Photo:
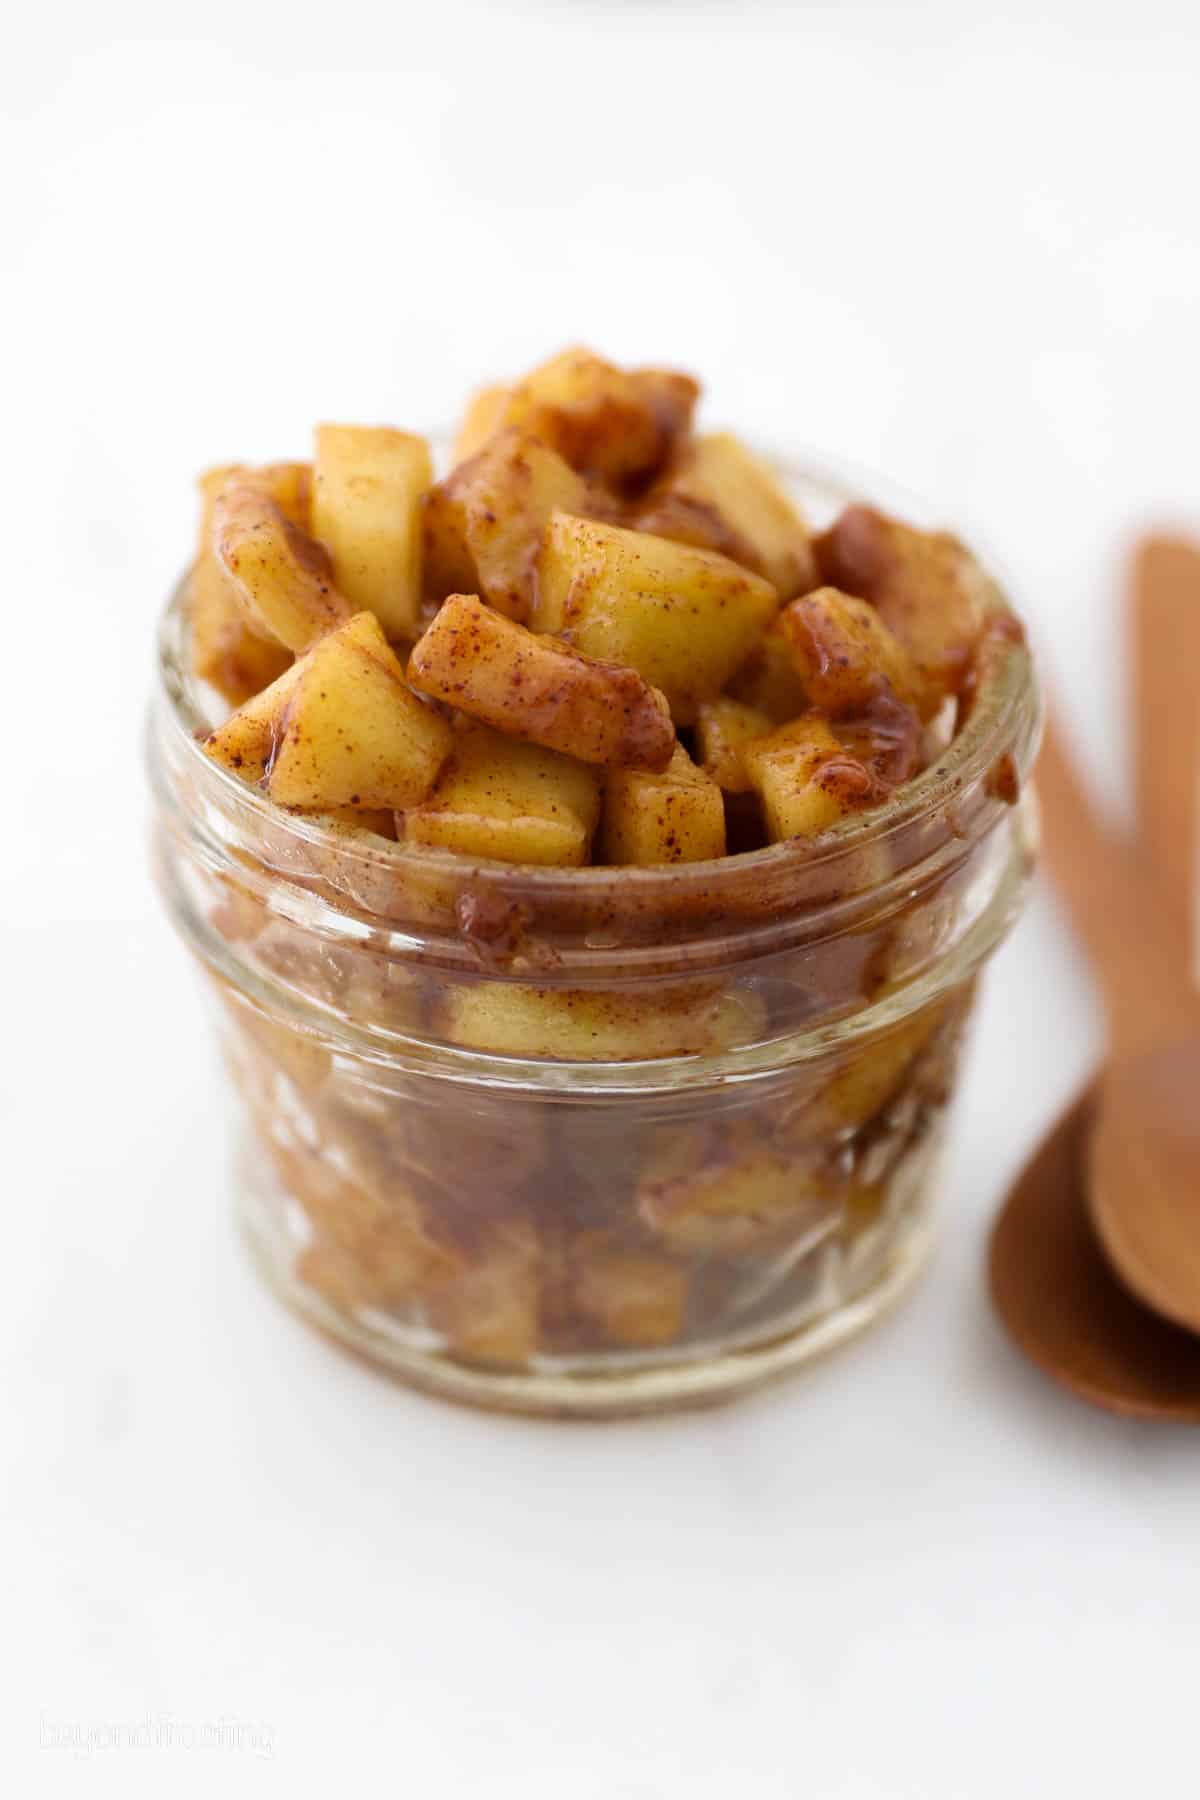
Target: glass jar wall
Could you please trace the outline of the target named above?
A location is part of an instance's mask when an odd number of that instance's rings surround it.
[[[603,1415],[720,1398],[825,1349],[878,1314],[918,1270],[928,1246],[936,1161],[979,971],[1018,911],[1030,867],[1030,819],[1022,788],[1036,744],[1038,699],[1020,634],[999,632],[967,721],[939,761],[882,808],[837,827],[814,845],[794,841],[710,864],[560,871],[471,862],[281,811],[203,757],[195,737],[211,720],[187,673],[185,608],[178,597],[167,614],[151,735],[157,873],[173,919],[206,972],[243,1121],[238,1183],[242,1223],[268,1282],[312,1321],[407,1380],[455,1398],[524,1411]]]

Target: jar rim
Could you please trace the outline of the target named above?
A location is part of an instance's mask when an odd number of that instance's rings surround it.
[[[163,792],[159,761],[171,766],[170,784],[203,796],[209,826],[227,847],[272,845],[272,874],[287,866],[311,867],[312,851],[338,870],[339,911],[345,900],[374,926],[398,926],[411,935],[417,920],[364,903],[356,875],[374,893],[389,880],[398,892],[410,881],[420,888],[443,883],[524,904],[558,944],[601,953],[643,943],[631,921],[675,915],[685,941],[691,924],[712,944],[714,920],[722,920],[735,935],[748,930],[761,954],[784,921],[802,917],[823,936],[848,926],[865,905],[886,910],[890,899],[934,875],[985,834],[1007,809],[1005,798],[989,791],[989,774],[1006,752],[1022,785],[1031,768],[1040,722],[1040,703],[1030,653],[1019,631],[999,642],[975,693],[970,714],[939,758],[882,804],[844,818],[816,838],[788,840],[711,860],[650,867],[602,865],[567,869],[480,859],[335,828],[309,815],[287,811],[206,756],[199,741],[212,726],[187,658],[186,575],[178,582],[160,626],[157,663],[156,742],[152,749],[152,775]],[[837,506],[877,498],[862,491],[859,481],[817,464],[772,457],[787,485],[833,496]],[[988,607],[996,619],[1018,618],[999,585],[985,572]],[[870,852],[886,844],[888,875],[877,880],[881,860]],[[679,956],[681,934],[670,939],[671,957]],[[947,828],[928,831],[940,819]]]

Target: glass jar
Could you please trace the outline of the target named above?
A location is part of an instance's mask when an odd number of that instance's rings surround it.
[[[912,1281],[929,1249],[935,1169],[978,972],[1018,913],[1032,863],[1027,779],[1040,712],[1028,653],[997,590],[995,621],[968,718],[941,757],[882,808],[847,820],[818,839],[672,868],[521,869],[407,846],[330,821],[286,813],[206,759],[196,740],[220,716],[188,674],[186,603],[176,594],[164,621],[150,744],[157,877],[174,922],[208,976],[230,1072],[244,1107],[237,1193],[244,1232],[267,1282],[309,1320],[406,1381],[454,1399],[533,1413],[606,1416],[721,1399],[824,1351],[877,1317]],[[783,469],[816,524],[857,494],[834,476]]]

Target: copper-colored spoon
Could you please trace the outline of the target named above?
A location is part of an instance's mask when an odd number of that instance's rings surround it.
[[[1115,1066],[1104,1080],[1100,1116],[1089,1148],[1088,1181],[1092,1222],[1107,1258],[1133,1293],[1160,1316],[1200,1335],[1200,1029],[1195,1037]]]
[[[1034,1361],[1085,1398],[1116,1411],[1200,1420],[1200,1341],[1147,1313],[1115,1279],[1096,1241],[1089,1217],[1086,1155],[1096,1106],[1091,1090],[1074,1105],[1024,1172],[996,1225],[989,1258],[993,1298],[1012,1335]],[[1164,880],[1166,900],[1174,915],[1163,939],[1150,941],[1150,990],[1166,1006],[1157,1021],[1170,1038],[1196,1030],[1196,1001],[1187,994],[1185,921],[1190,897],[1190,853],[1181,854],[1174,834],[1187,830],[1196,803],[1197,780],[1178,715],[1200,711],[1200,552],[1175,540],[1148,540],[1135,563],[1131,613],[1138,718],[1139,790],[1143,844]],[[1159,900],[1150,889],[1150,916],[1140,906],[1148,886],[1123,851],[1103,840],[1056,736],[1052,733],[1041,774],[1049,861],[1077,906],[1127,965]],[[1147,1011],[1136,994],[1132,1005],[1122,1002],[1122,1033],[1132,1046],[1147,1025]],[[1134,879],[1116,881],[1121,899],[1110,908],[1114,868]],[[1109,1194],[1129,1191],[1110,1178]],[[1128,1144],[1122,1127],[1115,1142]]]
[[[1052,725],[1038,769],[1049,863],[1064,887],[1106,987],[1115,1044],[1129,1046],[1129,1056],[1076,1102],[1023,1172],[997,1221],[990,1248],[989,1269],[992,1297],[1013,1338],[1038,1365],[1082,1398],[1117,1412],[1200,1422],[1200,1339],[1143,1308],[1113,1272],[1093,1226],[1090,1162],[1103,1140],[1114,1079],[1146,1067],[1142,1042],[1153,1042],[1156,1028],[1169,1035],[1200,1029],[1200,1001],[1187,990],[1169,941],[1139,938],[1140,926],[1159,904],[1148,881],[1125,848],[1113,845],[1096,824]],[[1122,1133],[1158,1128],[1121,1106],[1125,1091],[1119,1088],[1116,1131],[1099,1172],[1113,1194],[1130,1202],[1114,1157],[1128,1141]]]
[[[1195,917],[1195,875],[1200,844],[1200,544],[1173,536],[1150,536],[1141,541],[1132,561],[1128,617],[1128,648],[1136,729],[1134,751],[1139,839],[1181,930],[1192,935]]]
[[[1033,1362],[1083,1400],[1120,1414],[1200,1424],[1200,1338],[1165,1322],[1143,1307],[1116,1278],[1097,1242],[1089,1217],[1085,1164],[1095,1102],[1093,1089],[1079,1097],[1041,1146],[1016,1183],[995,1226],[990,1248],[989,1277],[994,1303],[1012,1337]]]
[[[1200,1331],[1200,997],[1191,985],[1186,935],[1130,847],[1117,841],[1098,823],[1053,722],[1048,727],[1038,770],[1038,787],[1046,820],[1045,859],[1068,906],[1104,993],[1111,1059],[1101,1084],[1088,1165],[1092,1219],[1104,1248],[1120,1275],[1143,1301],[1178,1324]]]
[[[1103,1110],[1090,1155],[1092,1219],[1106,1252],[1130,1288],[1161,1315],[1200,1333],[1200,1031],[1197,1036],[1115,1065],[1106,1079]],[[1162,876],[1163,897],[1171,911],[1178,986],[1190,991],[1190,906],[1200,778],[1200,555],[1188,542],[1159,538],[1144,545],[1134,574],[1134,663],[1139,709],[1148,722],[1140,737],[1138,784],[1143,840]]]

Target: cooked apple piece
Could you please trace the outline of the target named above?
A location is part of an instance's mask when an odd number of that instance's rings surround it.
[[[332,1053],[320,1038],[272,1012],[263,1011],[215,976],[212,983],[226,1016],[222,1023],[225,1051],[240,1076],[252,1060],[259,1064],[264,1058],[271,1069],[284,1076],[312,1103],[318,1090],[327,1082],[332,1064]],[[260,1068],[258,1078],[261,1083],[264,1073]],[[274,1085],[268,1075],[267,1086]]]
[[[665,693],[677,724],[693,723],[700,703],[715,697],[746,658],[777,609],[777,594],[769,583],[719,555],[635,531],[558,512],[548,524],[538,561],[533,624],[539,630],[560,633],[585,654],[627,664]]]
[[[391,1174],[385,1190],[368,1187],[350,1179],[324,1159],[305,1152],[285,1152],[280,1172],[288,1191],[308,1217],[316,1236],[298,1260],[297,1273],[342,1311],[361,1306],[396,1307],[421,1301],[428,1293],[460,1278],[467,1267],[463,1254],[431,1238],[416,1200]]]
[[[819,835],[848,813],[876,804],[883,795],[871,770],[844,747],[823,714],[811,713],[742,750],[747,774],[762,803],[768,836],[772,841]]]
[[[373,1171],[373,1179],[363,1180],[319,1153],[294,1151],[286,1166],[289,1189],[319,1236],[354,1254],[378,1275],[387,1272],[391,1298],[397,1300],[431,1280],[450,1277],[460,1265],[458,1258],[431,1238],[417,1194],[391,1170]]]
[[[312,464],[301,461],[281,461],[262,465],[231,464],[218,466],[202,474],[199,480],[202,500],[212,503],[224,492],[235,487],[253,487],[275,502],[298,531],[309,533],[311,529]],[[207,541],[211,550],[211,533]]]
[[[673,452],[688,434],[701,389],[695,377],[680,371],[651,366],[635,368],[630,371],[630,378],[635,392],[656,418],[663,440],[662,459]]]
[[[353,1252],[318,1238],[307,1243],[296,1256],[295,1271],[297,1279],[312,1289],[337,1312],[351,1314],[366,1308],[377,1310],[414,1302],[420,1295],[419,1270],[402,1248],[393,1262],[375,1260],[369,1265]]]
[[[967,549],[950,533],[924,533],[863,505],[847,508],[827,532],[813,542],[823,580],[873,603],[884,622],[913,656],[923,679],[938,699],[960,691],[969,669],[972,652],[984,620],[991,584]]]
[[[766,710],[725,697],[700,705],[695,729],[696,743],[701,766],[726,794],[745,794],[751,791],[751,783],[742,759],[744,746],[771,734],[776,722]]]
[[[681,745],[677,745],[670,763],[662,772],[639,770],[612,770],[605,785],[601,860],[607,863],[652,865],[704,860],[725,854],[725,816],[721,790],[709,776],[695,766]]]
[[[667,1258],[611,1245],[605,1233],[583,1233],[573,1242],[569,1297],[577,1314],[597,1326],[610,1342],[627,1346],[655,1346],[670,1343],[680,1335],[685,1321],[689,1282],[685,1271]]]
[[[653,536],[717,553],[748,568],[757,568],[749,546],[715,505],[655,486],[626,511],[624,522],[633,528]]]
[[[663,767],[670,759],[675,741],[665,702],[633,669],[591,659],[555,638],[537,635],[486,606],[476,596],[460,594],[447,599],[412,652],[407,674],[414,687],[512,735],[591,763]]]
[[[424,510],[426,595],[439,602],[452,592],[479,592],[494,609],[513,619],[526,620],[531,608],[534,565],[545,525],[556,508],[576,513],[589,511],[589,485],[556,452],[524,433],[510,428],[491,438],[476,455],[458,467],[427,494]]]
[[[919,1057],[932,1040],[953,1006],[953,996],[950,1001],[941,1001],[854,1046],[842,1055],[839,1067],[821,1087],[816,1097],[817,1116],[839,1129],[862,1126],[897,1096],[913,1071]]]
[[[757,640],[749,655],[727,685],[727,693],[730,698],[758,709],[768,714],[773,725],[778,727],[799,717],[809,706],[808,695],[795,664],[790,645],[775,621]]]
[[[253,941],[252,961],[257,969],[291,990],[303,992],[320,1005],[341,1016],[359,1018],[404,1031],[418,1019],[420,1011],[420,977],[409,967],[388,962],[386,958],[364,949],[337,949],[309,930],[273,912],[265,912],[264,925]],[[336,820],[333,815],[308,815],[323,831],[339,836],[344,846],[370,836],[364,829]],[[339,1129],[343,1102],[348,1100],[339,1087],[327,1102],[338,1111]],[[377,1106],[381,1103],[376,1089],[369,1091]],[[369,1183],[369,1171],[357,1177]],[[295,866],[308,866],[297,856]]]
[[[392,841],[396,840],[396,820],[394,811],[383,809],[365,809],[347,805],[331,808],[322,813],[310,815],[310,822],[343,834],[369,833]]]
[[[496,1227],[476,1248],[456,1277],[429,1290],[425,1304],[430,1324],[447,1336],[457,1354],[471,1361],[507,1366],[524,1364],[538,1347],[540,1303],[540,1247],[534,1226],[518,1219]]]
[[[489,384],[480,388],[472,395],[462,418],[452,451],[453,462],[455,466],[475,455],[502,425],[504,410],[510,390],[507,384]]]
[[[673,1249],[681,1252],[738,1254],[810,1234],[818,1238],[832,1228],[837,1218],[836,1190],[806,1161],[754,1141],[761,1133],[711,1130],[699,1125],[665,1142],[648,1160],[638,1184],[637,1205],[642,1221]]]
[[[502,422],[535,434],[559,453],[574,468],[617,484],[646,476],[663,464],[677,435],[686,429],[699,389],[691,377],[660,370],[624,371],[580,347],[558,354],[509,390]]]
[[[541,1171],[549,1150],[550,1123],[543,1101],[518,1099],[510,1090],[474,1091],[470,1105],[457,1109],[452,1134],[446,1132],[444,1111],[441,1107],[397,1103],[397,1084],[384,1082],[380,1086],[350,1083],[340,1092],[337,1110],[326,1104],[330,1136],[345,1143],[349,1163],[389,1178],[399,1179],[426,1193],[434,1186],[436,1217],[449,1231],[469,1240],[480,1223],[480,1201],[485,1197],[489,1219],[514,1218],[527,1212],[529,1178]],[[421,1032],[420,1018],[401,998],[400,1006],[386,1005],[381,1022],[402,1033]],[[434,972],[428,985],[440,985]]]
[[[261,936],[268,924],[270,916],[264,899],[247,888],[231,875],[217,876],[219,897],[208,913],[212,925],[228,942],[249,944]]]
[[[275,501],[296,530],[312,535],[313,468],[309,461],[282,461],[249,468],[245,484],[257,487]]]
[[[296,527],[277,503],[254,486],[240,485],[225,489],[214,503],[212,536],[215,558],[230,580],[250,628],[298,653],[351,616],[351,607],[333,583],[329,556],[323,547]]]
[[[670,539],[715,550],[768,578],[784,601],[814,586],[818,577],[806,523],[769,468],[732,434],[723,433],[699,437],[684,445],[669,467],[639,503],[632,521],[638,528]]]
[[[265,640],[250,630],[236,596],[231,592],[227,578],[210,554],[198,558],[191,575],[188,590],[191,660],[195,675],[215,688],[234,707],[266,688],[290,665],[291,653],[283,645]]]
[[[779,629],[787,641],[812,704],[835,717],[863,710],[886,686],[901,702],[915,706],[923,719],[933,716],[942,698],[935,686],[922,679],[921,672],[904,644],[889,629],[873,605],[831,587],[823,587],[792,601],[779,615]]]
[[[364,611],[318,643],[299,665],[283,712],[274,757],[268,773],[268,793],[281,805],[324,812],[337,807],[402,810],[426,797],[452,747],[453,731],[448,721],[413,694],[375,616]]]
[[[454,498],[455,478],[461,471],[470,470],[486,452],[486,446],[475,457],[458,466],[445,481],[434,485],[424,497],[422,504],[422,552],[423,594],[426,607],[436,609],[450,594],[474,592],[479,586],[477,566],[467,541],[463,506]]]
[[[302,662],[292,662],[269,687],[249,698],[202,742],[205,754],[247,783],[253,784],[263,779],[272,760],[281,734],[283,715],[290,695],[302,670]]]
[[[233,485],[260,486],[302,530],[308,524],[310,467],[301,463],[279,463],[256,468],[229,464],[204,472],[199,481],[201,504],[199,540],[188,591],[191,662],[198,678],[211,684],[235,707],[268,686],[288,667],[292,654],[280,643],[263,638],[251,630],[230,579],[213,554],[213,514],[218,495]]]
[[[334,581],[353,609],[373,612],[390,639],[410,639],[418,635],[421,605],[421,499],[432,483],[432,464],[426,439],[391,428],[324,424],[316,430],[312,510],[313,532],[331,553]]]
[[[455,733],[451,755],[427,801],[405,813],[404,832],[406,841],[507,862],[578,867],[587,861],[600,809],[600,776],[594,767],[531,743],[519,741],[482,725]]]
[[[360,1307],[373,1306],[378,1299],[353,1256],[338,1247],[311,1240],[298,1252],[294,1266],[296,1278],[339,1313],[352,1314]]]
[[[644,1060],[682,1054],[713,1054],[755,1039],[763,1029],[764,1013],[758,996],[728,990],[711,980],[671,984],[646,992],[601,991],[543,987],[489,980],[476,986],[460,985],[446,990],[442,998],[442,1025],[448,1039],[458,1045],[519,1057],[582,1061]]]

